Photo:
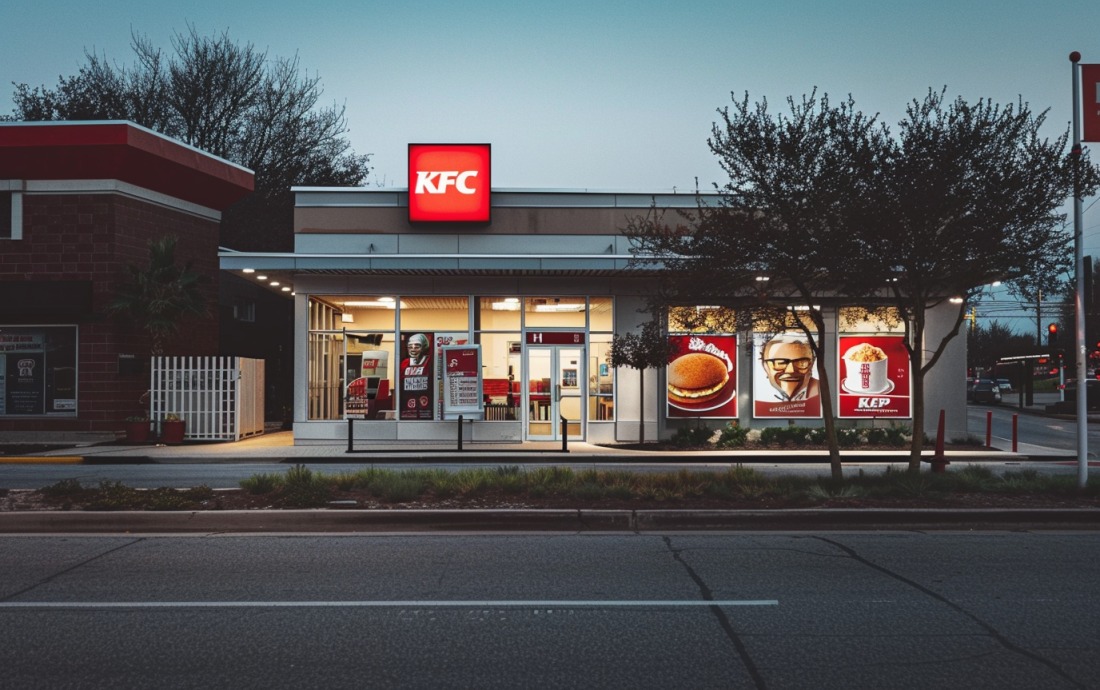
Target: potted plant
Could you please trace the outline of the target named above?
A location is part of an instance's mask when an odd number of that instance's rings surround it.
[[[180,444],[183,442],[185,430],[185,422],[177,414],[169,413],[164,416],[161,426],[161,442],[165,444]]]
[[[144,415],[136,415],[127,417],[124,421],[125,427],[126,441],[129,443],[145,443],[149,441],[150,429],[149,418]]]

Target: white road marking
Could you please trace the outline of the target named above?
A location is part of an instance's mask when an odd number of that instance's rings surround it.
[[[542,608],[553,607],[566,608],[589,607],[687,607],[778,606],[778,600],[469,600],[398,600],[394,601],[198,601],[62,602],[27,601],[23,602],[0,602],[0,609],[104,609],[201,608],[408,608],[534,607]]]

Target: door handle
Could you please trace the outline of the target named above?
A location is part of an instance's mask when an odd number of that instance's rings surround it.
[[[562,386],[559,384],[555,384],[555,402],[560,402],[562,398]]]

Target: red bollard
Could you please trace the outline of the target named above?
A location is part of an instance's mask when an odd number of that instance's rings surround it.
[[[1014,414],[1012,417],[1012,452],[1015,453],[1018,451],[1018,415]]]
[[[985,444],[986,448],[991,448],[992,435],[991,431],[992,423],[992,411],[987,411],[986,437]]]

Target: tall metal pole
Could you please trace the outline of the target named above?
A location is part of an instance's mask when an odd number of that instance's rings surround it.
[[[1075,300],[1075,320],[1076,370],[1077,388],[1076,395],[1078,463],[1078,487],[1085,488],[1088,476],[1087,441],[1087,369],[1085,338],[1083,235],[1083,207],[1078,172],[1074,174],[1074,236],[1076,281]],[[1081,159],[1080,108],[1080,52],[1074,51],[1070,55],[1072,77],[1073,99],[1072,127],[1073,131],[1073,160],[1075,167]]]

